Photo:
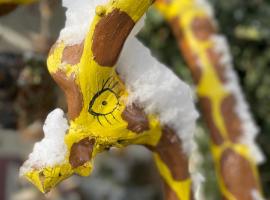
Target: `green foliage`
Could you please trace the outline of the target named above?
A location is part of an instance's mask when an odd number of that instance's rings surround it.
[[[270,1],[256,0],[250,0],[246,1],[240,0],[227,0],[225,1],[211,0],[215,9],[217,20],[220,28],[220,32],[226,36],[230,45],[234,61],[235,70],[237,71],[243,90],[251,108],[254,117],[260,129],[260,134],[258,137],[258,142],[265,154],[267,159],[266,163],[260,167],[260,171],[264,189],[266,196],[270,196],[270,145],[267,144],[270,140],[270,56],[270,44],[268,39],[270,36]],[[190,73],[179,53],[176,42],[167,24],[157,12],[153,9],[149,12],[146,25],[139,37],[152,51],[155,56],[172,68],[181,78],[192,84]],[[205,189],[207,194],[212,193],[207,199],[220,199],[217,195],[215,187],[216,183],[213,173],[213,167],[211,159],[209,155],[208,139],[200,140],[201,148],[205,157],[204,168],[208,181]]]

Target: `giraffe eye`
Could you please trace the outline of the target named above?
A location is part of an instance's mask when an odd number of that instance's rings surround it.
[[[100,125],[102,125],[102,121],[106,120],[105,121],[111,124],[111,120],[117,120],[113,113],[114,113],[115,110],[119,110],[120,105],[119,98],[120,91],[116,91],[120,89],[117,86],[119,82],[114,80],[111,76],[107,80],[102,82],[101,88],[92,98],[89,104],[89,107],[88,112],[92,115],[93,115],[95,119],[97,119]],[[101,121],[102,116],[105,119]]]
[[[90,102],[88,112],[94,116],[105,116],[111,114],[118,108],[119,104],[118,96],[117,95],[112,89],[108,88],[103,88],[103,89],[96,93]]]

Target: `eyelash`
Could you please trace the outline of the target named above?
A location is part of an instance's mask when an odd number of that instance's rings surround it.
[[[120,102],[119,101],[120,95],[120,91],[116,92],[115,89],[115,88],[119,83],[119,81],[116,81],[112,78],[114,77],[110,77],[105,81],[104,79],[102,82],[101,89],[99,89],[97,93],[94,94],[89,104],[89,107],[88,112],[97,119],[100,125],[103,126],[103,125],[101,122],[100,117],[104,117],[106,121],[110,124],[112,124],[111,123],[106,116],[109,115],[111,115],[112,116],[114,120],[118,121],[114,115],[113,116],[113,112],[116,110],[119,110],[119,106],[121,106]],[[101,113],[95,112],[92,108],[95,102],[98,98],[102,94],[107,91],[113,94],[117,100],[117,102],[113,110],[107,113]],[[107,104],[106,100],[102,102],[102,105],[107,105]],[[105,101],[106,104],[103,104]]]

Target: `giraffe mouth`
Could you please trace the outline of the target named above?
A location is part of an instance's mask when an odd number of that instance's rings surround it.
[[[34,169],[31,171],[25,174],[24,176],[34,185],[43,193],[47,193],[59,183],[64,180],[72,176],[73,172],[69,164],[64,164],[62,165],[58,165],[51,167],[47,166],[41,169]]]

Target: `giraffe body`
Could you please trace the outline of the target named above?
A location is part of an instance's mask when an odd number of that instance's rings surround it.
[[[178,42],[178,44],[190,68],[197,87],[197,91],[206,121],[211,133],[212,141],[212,150],[215,163],[218,180],[224,199],[233,200],[254,200],[254,194],[261,195],[259,179],[256,164],[263,161],[263,157],[255,142],[255,137],[257,134],[257,129],[249,113],[248,107],[245,101],[238,82],[237,77],[232,68],[232,63],[227,44],[223,36],[218,34],[212,18],[213,16],[210,6],[206,1],[190,0],[178,1],[180,0],[165,1],[159,0],[156,6],[166,18],[171,25]]]
[[[167,200],[189,200],[193,198],[192,185],[188,165],[193,143],[193,131],[197,114],[192,99],[190,88],[181,81],[170,71],[151,56],[149,51],[133,38],[136,33],[130,33],[136,22],[140,19],[152,2],[148,0],[111,0],[105,5],[92,5],[95,9],[95,14],[90,20],[90,27],[85,36],[79,40],[69,40],[64,30],[62,35],[52,49],[48,58],[48,69],[54,79],[66,94],[68,108],[69,126],[64,138],[67,151],[62,162],[51,164],[46,164],[40,167],[28,160],[26,164],[27,170],[23,170],[22,175],[26,177],[43,192],[47,192],[58,183],[74,174],[89,176],[92,170],[94,156],[99,153],[113,147],[124,147],[131,144],[145,145],[152,150],[163,180],[167,188]],[[130,36],[124,47],[125,40]],[[124,49],[119,58],[123,45]],[[67,5],[72,1],[66,1]],[[68,40],[63,40],[66,36]],[[175,109],[178,104],[179,109]],[[77,36],[72,33],[73,37]]]

